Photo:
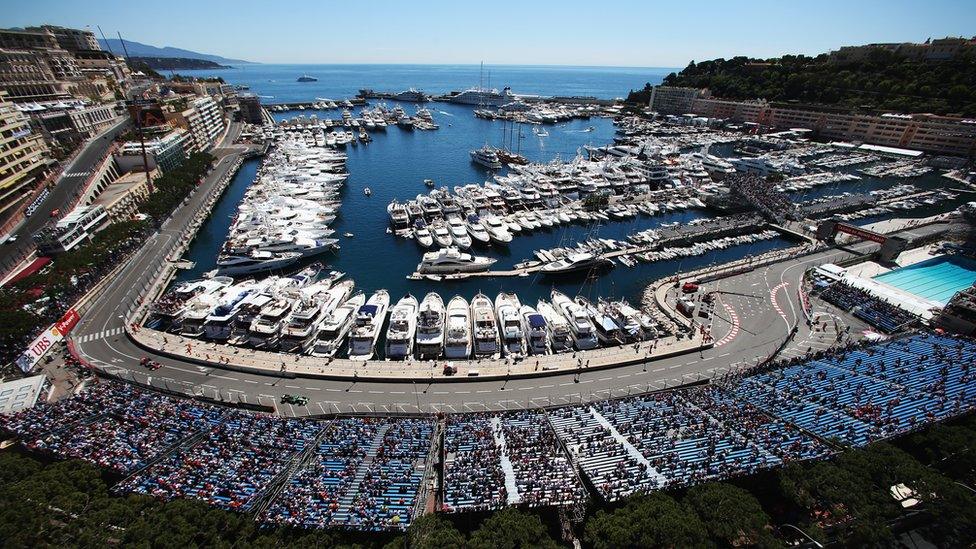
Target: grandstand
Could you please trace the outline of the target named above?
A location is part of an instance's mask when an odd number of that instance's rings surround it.
[[[451,415],[444,418],[349,418],[329,420],[294,419],[229,409],[157,394],[118,382],[102,381],[72,397],[0,417],[0,430],[19,437],[27,448],[61,458],[79,458],[127,476],[114,491],[148,494],[161,499],[196,498],[220,508],[252,513],[263,524],[372,530],[403,529],[424,509],[432,473],[430,456],[443,456],[443,512],[484,511],[511,505],[557,507],[581,504],[588,496],[580,475],[584,475],[600,497],[613,501],[629,494],[745,475],[793,461],[825,458],[844,446],[858,446],[911,431],[930,423],[972,411],[976,401],[976,342],[923,332],[872,345],[831,350],[708,385],[546,410]]]

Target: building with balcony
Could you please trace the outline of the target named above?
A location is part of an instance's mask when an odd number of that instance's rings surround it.
[[[146,152],[150,170],[158,170],[164,174],[182,165],[190,152],[194,150],[195,145],[192,134],[184,128],[172,128],[164,133],[160,133],[146,141]],[[140,141],[130,141],[121,146],[116,155],[116,159],[121,171],[143,170],[142,147]]]
[[[5,219],[30,195],[43,176],[49,164],[47,152],[41,137],[32,130],[27,116],[22,113],[0,93],[0,219]]]

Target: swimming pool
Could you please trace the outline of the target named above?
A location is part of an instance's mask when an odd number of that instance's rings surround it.
[[[881,282],[935,302],[945,305],[955,293],[972,285],[976,279],[976,261],[968,258],[956,255],[948,255],[934,258],[912,265],[900,268],[874,277],[874,279]]]

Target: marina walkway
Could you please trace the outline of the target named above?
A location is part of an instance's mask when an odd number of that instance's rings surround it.
[[[289,353],[261,351],[189,338],[145,328],[129,326],[126,333],[130,339],[142,348],[164,355],[215,368],[244,371],[282,377],[341,378],[352,381],[365,380],[462,381],[469,378],[513,378],[588,371],[622,365],[646,362],[670,356],[694,352],[711,347],[715,343],[706,331],[698,330],[690,337],[669,336],[655,340],[578,352],[528,357],[519,361],[501,357],[463,360],[356,360],[319,358]],[[443,368],[448,365],[458,368],[455,375],[446,375]]]

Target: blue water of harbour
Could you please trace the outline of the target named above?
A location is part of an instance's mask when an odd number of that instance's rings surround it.
[[[931,259],[912,265],[900,268],[874,277],[874,279],[906,291],[910,293],[945,305],[953,295],[976,282],[976,261],[962,256],[950,255]]]
[[[706,256],[639,265],[633,269],[620,265],[604,276],[585,284],[581,277],[554,281],[537,276],[521,278],[481,278],[450,282],[411,281],[404,278],[414,271],[424,251],[412,240],[400,238],[386,232],[390,220],[385,208],[392,199],[406,200],[428,191],[422,180],[432,178],[439,187],[484,182],[489,173],[470,161],[469,151],[486,143],[501,144],[503,123],[474,118],[471,107],[437,102],[427,105],[441,129],[433,131],[406,131],[394,126],[372,134],[374,141],[370,145],[347,146],[349,177],[343,191],[339,216],[333,225],[342,248],[335,254],[319,257],[333,268],[347,273],[363,291],[387,288],[395,300],[407,292],[421,296],[429,291],[439,291],[446,300],[457,293],[469,299],[481,290],[493,298],[500,290],[516,291],[522,300],[533,304],[555,287],[571,295],[612,296],[638,300],[647,282],[677,272],[790,245],[786,240],[776,239],[712,252]],[[533,250],[578,242],[589,236],[621,239],[634,232],[673,222],[685,222],[706,216],[706,212],[693,210],[607,223],[602,226],[569,225],[517,236],[508,248],[491,247],[473,248],[474,253],[498,258],[495,268],[504,269],[532,257]],[[610,119],[593,118],[545,126],[549,137],[537,137],[530,126],[522,127],[521,151],[533,161],[570,160],[584,144],[601,145],[611,142],[615,129]],[[181,273],[180,280],[195,278],[214,267],[215,259],[243,193],[253,180],[259,160],[246,161],[189,250],[188,258],[196,263],[196,268]],[[274,114],[277,120],[300,115],[338,118],[338,111],[305,111]],[[403,107],[410,113],[416,106],[404,103]],[[367,185],[372,191],[372,197],[362,193]],[[340,236],[346,232],[355,234],[351,239]]]
[[[364,88],[387,92],[397,92],[412,88],[433,94],[460,91],[481,84],[499,89],[509,86],[515,94],[589,96],[605,99],[627,96],[628,90],[642,88],[645,83],[659,84],[667,74],[681,69],[671,68],[589,67],[557,66],[485,66],[482,72],[480,65],[397,65],[351,64],[313,65],[257,64],[214,70],[180,70],[180,74],[199,77],[219,76],[232,85],[247,85],[267,103],[314,101],[316,97],[329,98],[351,98]],[[317,82],[297,82],[297,78],[305,74],[318,78]]]

